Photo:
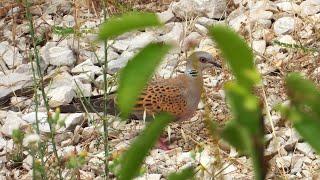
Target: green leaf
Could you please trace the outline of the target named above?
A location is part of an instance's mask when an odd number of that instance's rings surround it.
[[[304,139],[316,150],[319,155],[320,153],[320,143],[319,139],[320,133],[320,123],[319,119],[315,119],[311,116],[310,115],[300,111],[293,107],[289,109],[286,110],[288,111],[288,119],[292,121],[295,128]]]
[[[257,71],[254,66],[253,59],[253,54],[251,49],[244,40],[231,29],[229,27],[220,25],[216,25],[210,28],[210,34],[217,44],[217,45],[222,52],[222,54],[227,61],[230,65],[233,72],[239,84],[243,85],[248,88],[252,87],[256,83],[260,82],[260,77]]]
[[[173,118],[172,116],[167,114],[168,113],[160,113],[160,114],[156,116],[154,120],[149,124],[139,136],[132,144],[128,150],[123,155],[121,159],[121,167],[119,173],[119,179],[122,180],[126,180],[134,178],[137,175],[142,164],[149,151],[154,145],[160,136],[164,128],[170,123]]]
[[[12,138],[15,144],[22,144],[23,140],[25,135],[23,131],[19,129],[13,129],[12,134]]]
[[[170,46],[166,45],[151,43],[143,49],[130,61],[128,63],[125,68],[121,71],[119,83],[118,94],[118,105],[121,111],[123,117],[127,117],[132,110],[136,102],[139,95],[152,76],[154,71],[159,64],[162,59],[169,50]]]
[[[250,155],[252,159],[255,172],[256,179],[264,179],[266,172],[266,167],[264,159],[264,141],[263,137],[264,131],[263,117],[259,107],[258,99],[246,88],[234,82],[230,82],[225,85],[226,94],[230,103],[232,111],[234,115],[234,120],[223,130],[222,137],[228,142],[235,147],[241,152]]]
[[[225,140],[231,145],[237,149],[240,153],[248,155],[250,154],[250,151],[248,151],[251,147],[250,137],[247,131],[241,127],[237,121],[233,120],[230,120],[226,125],[221,134],[221,137]]]
[[[195,175],[194,168],[192,167],[188,167],[177,173],[172,173],[168,176],[168,180],[183,180],[194,179],[194,173]]]
[[[113,38],[127,32],[138,29],[155,26],[161,26],[162,24],[155,13],[137,12],[131,12],[125,14],[121,16],[113,17],[109,19],[101,25],[99,34],[99,38],[103,40],[106,39]]]
[[[309,113],[315,117],[320,121],[320,92],[318,88],[310,81],[304,79],[297,73],[292,73],[287,77],[286,82],[287,89],[288,95],[293,104],[298,107],[301,111],[305,111],[306,113]],[[311,111],[306,111],[306,107],[305,106],[311,108]]]
[[[294,126],[301,136],[305,138],[308,143],[320,154],[320,143],[319,139],[320,133],[320,91],[311,81],[303,79],[303,77],[297,73],[293,73],[288,76],[286,80],[286,84],[288,95],[291,101],[291,107],[284,107],[282,110],[282,114],[286,116],[290,120],[292,121]]]
[[[53,33],[61,36],[65,37],[69,35],[74,33],[74,29],[71,27],[54,26],[53,26],[52,29],[53,29]]]
[[[257,97],[256,97],[250,93],[247,89],[233,82],[230,82],[225,85],[225,89],[228,101],[229,102],[231,106],[231,110],[234,116],[235,120],[237,120],[241,126],[242,126],[252,133],[256,133],[260,131],[261,131],[260,126],[260,111]]]
[[[256,179],[264,179],[266,174],[266,167],[264,163],[264,141],[263,137],[264,131],[264,127],[261,110],[260,110],[258,98],[252,93],[252,87],[261,81],[260,76],[254,65],[253,58],[253,54],[251,49],[244,40],[231,29],[225,26],[216,25],[210,28],[210,34],[217,44],[221,51],[225,59],[229,64],[236,78],[236,82],[230,82],[225,85],[225,89],[228,101],[229,101],[234,118],[225,128],[222,132],[222,137],[241,152],[251,156],[255,172]]]

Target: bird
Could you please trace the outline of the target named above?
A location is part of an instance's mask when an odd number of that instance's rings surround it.
[[[186,68],[183,74],[177,75],[176,77],[151,81],[145,88],[139,96],[135,105],[132,115],[133,119],[142,119],[145,113],[148,117],[152,117],[160,112],[166,112],[172,115],[176,121],[185,120],[192,118],[197,109],[201,96],[203,85],[203,80],[202,73],[205,69],[215,67],[221,68],[221,65],[217,61],[210,53],[203,51],[194,51],[186,60]],[[61,112],[84,112],[83,103],[75,102],[71,105],[64,105],[60,107]],[[103,110],[103,97],[102,96],[95,98],[91,98],[89,102],[90,107],[84,108],[89,111],[94,109],[97,111]],[[107,109],[109,114],[116,114],[119,112],[116,104],[116,95],[110,95],[110,96],[107,102]]]

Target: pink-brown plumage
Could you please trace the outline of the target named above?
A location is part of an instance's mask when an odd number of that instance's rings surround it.
[[[134,109],[134,115],[138,117],[138,118],[142,118],[145,111],[147,115],[154,115],[162,111],[168,112],[175,116],[176,120],[185,120],[191,118],[194,114],[197,108],[197,106],[200,100],[203,85],[202,74],[202,70],[206,68],[208,64],[215,64],[211,55],[205,52],[196,52],[187,59],[186,73],[177,76],[177,77],[169,79],[158,80],[151,83],[146,87],[139,97],[136,105]],[[201,58],[207,58],[204,60]]]

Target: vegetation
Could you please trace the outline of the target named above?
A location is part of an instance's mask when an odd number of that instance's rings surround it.
[[[254,65],[253,54],[247,43],[228,27],[220,26],[214,26],[210,28],[209,34],[217,44],[226,62],[232,70],[236,80],[227,83],[224,87],[233,115],[233,117],[219,133],[220,137],[236,148],[241,154],[250,156],[252,160],[256,179],[264,179],[268,170],[264,154],[264,126],[261,103],[258,96],[253,93],[255,88],[259,88],[261,81],[260,76]],[[47,120],[50,126],[50,142],[52,146],[54,161],[52,169],[45,168],[47,159],[46,150],[48,146],[43,140],[39,140],[35,148],[31,146],[27,147],[33,159],[34,178],[46,179],[50,176],[57,175],[58,179],[63,179],[62,171],[66,168],[74,170],[74,175],[79,175],[78,170],[85,164],[86,152],[81,152],[71,155],[65,164],[57,152],[55,139],[57,126],[63,126],[63,121],[59,116],[59,108],[54,114],[50,112],[47,95],[44,90],[43,77],[40,66],[40,61],[32,18],[29,11],[27,2],[25,2],[27,9],[26,14],[30,24],[30,32],[34,49],[30,61],[32,62],[35,94],[36,114],[40,103],[39,93],[44,101],[48,116]],[[316,138],[320,137],[320,90],[311,82],[304,79],[294,72],[287,77],[286,84],[288,95],[291,101],[290,105],[279,108],[285,118],[290,120],[296,129],[315,150],[320,154],[320,141]],[[118,94],[119,106],[124,120],[129,115],[139,94],[151,78],[157,66],[165,55],[170,49],[171,45],[151,43],[142,49],[128,64],[120,73]],[[170,115],[164,113],[157,115],[121,157],[118,163],[119,167],[114,173],[121,179],[131,179],[138,175],[144,159],[148,154],[149,150],[153,147],[165,127],[169,124],[172,119]],[[121,16],[108,19],[101,27],[99,34],[100,40],[105,41],[131,31],[148,27],[158,27],[162,25],[153,13],[134,12],[125,14]],[[10,156],[13,161],[21,163],[24,134],[19,131],[14,131],[13,135],[16,146],[16,153]],[[109,155],[107,123],[104,127],[104,139],[105,151],[104,158],[106,178],[109,177]],[[191,167],[171,175],[167,179],[192,179],[195,173],[195,168]],[[64,29],[56,26],[53,31],[63,36],[74,33],[74,29]],[[40,137],[38,118],[34,132]],[[105,113],[103,117],[104,122],[109,123]],[[215,127],[213,118],[209,127]],[[217,129],[210,128],[211,132]],[[105,71],[107,60],[105,58]],[[103,82],[107,84],[106,77]]]

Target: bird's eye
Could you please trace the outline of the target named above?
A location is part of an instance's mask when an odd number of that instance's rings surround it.
[[[200,57],[200,62],[202,63],[204,63],[208,60],[206,58],[202,57]]]

